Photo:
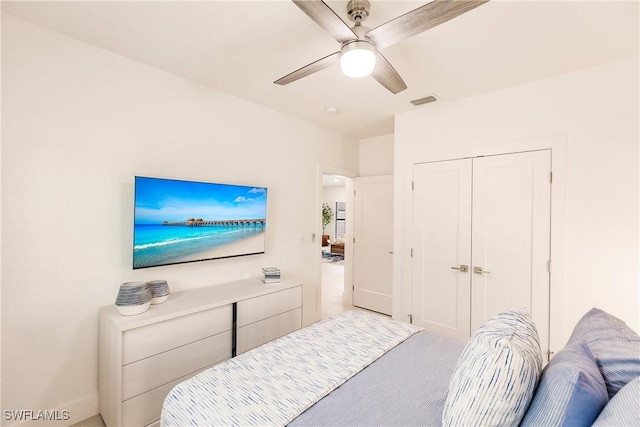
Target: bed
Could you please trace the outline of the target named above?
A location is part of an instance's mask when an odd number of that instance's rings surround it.
[[[354,425],[358,426],[500,425],[640,425],[640,337],[619,320],[595,308],[581,320],[566,348],[543,370],[535,326],[525,310],[503,313],[482,326],[466,344],[385,317],[361,311],[350,311],[299,330],[213,367],[176,386],[165,399],[162,411],[161,426],[263,425],[322,426]],[[606,353],[621,343],[603,342],[603,334],[624,343],[613,358]],[[623,368],[614,366],[624,359]]]

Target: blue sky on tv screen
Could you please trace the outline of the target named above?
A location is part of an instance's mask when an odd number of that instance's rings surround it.
[[[160,224],[165,221],[170,222],[183,222],[191,218],[201,218],[206,221],[241,219],[266,219],[267,188],[223,184],[205,183],[154,178],[135,177],[135,224]]]

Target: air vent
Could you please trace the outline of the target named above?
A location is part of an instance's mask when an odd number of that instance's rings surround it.
[[[433,94],[426,97],[421,98],[410,101],[414,106],[417,106],[433,102],[437,100],[437,97]]]

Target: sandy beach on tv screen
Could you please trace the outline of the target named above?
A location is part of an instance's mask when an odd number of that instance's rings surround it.
[[[252,254],[265,252],[265,236],[263,232],[259,234],[234,242],[205,251],[171,260],[171,262],[185,262],[199,260],[204,260],[218,258],[235,256],[243,254]]]

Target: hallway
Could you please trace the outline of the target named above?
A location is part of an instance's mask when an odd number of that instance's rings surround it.
[[[348,310],[357,309],[353,305],[343,302],[344,282],[344,265],[334,263],[322,262],[322,320]]]

